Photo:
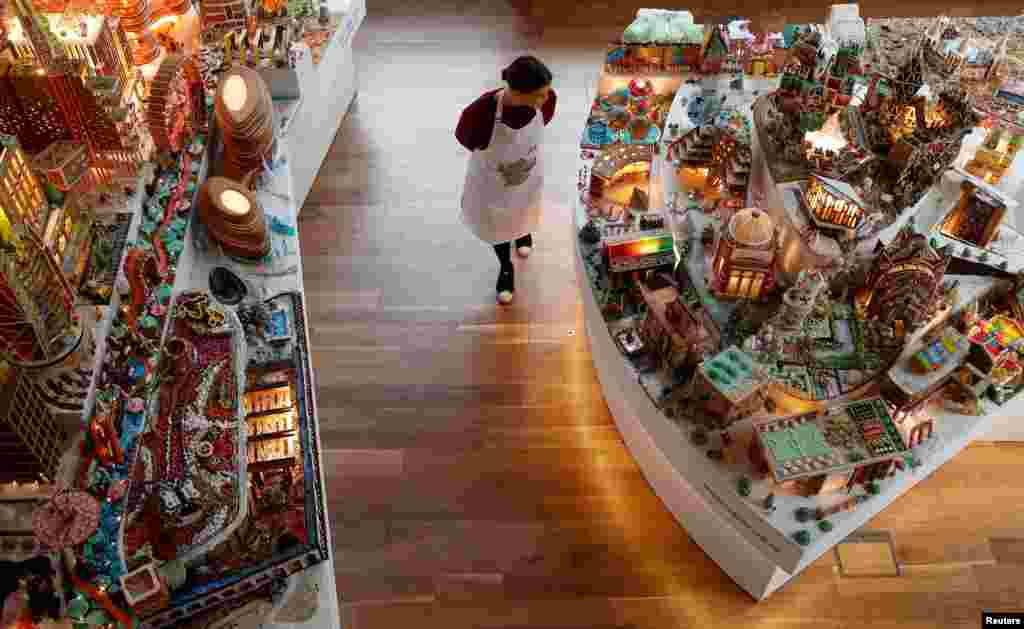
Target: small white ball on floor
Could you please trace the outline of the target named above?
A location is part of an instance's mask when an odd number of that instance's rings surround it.
[[[519,256],[525,258],[530,255],[532,251],[532,247],[526,246],[518,247],[517,252]]]

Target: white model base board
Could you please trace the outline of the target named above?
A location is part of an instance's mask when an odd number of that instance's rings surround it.
[[[356,95],[356,70],[351,42],[365,15],[365,0],[353,0],[347,4],[340,0],[331,0],[331,11],[344,10],[345,14],[342,24],[322,54],[321,61],[315,68],[311,76],[302,80],[302,103],[296,119],[289,129],[287,138],[293,183],[291,190],[292,201],[300,212],[347,112]]]
[[[626,362],[615,345],[589,287],[590,283],[577,248],[576,257],[577,277],[581,290],[588,336],[593,360],[609,408],[617,427],[643,474],[661,500],[697,544],[744,590],[757,600],[762,600],[783,585],[793,576],[779,568],[739,533],[731,521],[719,515],[720,505],[713,506],[703,496],[708,494],[708,488],[695,488],[668,459],[657,444],[659,440],[640,417],[641,412],[668,423],[631,378]]]
[[[820,534],[805,548],[786,538],[783,531],[754,516],[750,506],[728,491],[733,481],[716,477],[716,472],[691,448],[683,431],[664,416],[643,390],[611,336],[592,291],[580,251],[576,248],[576,268],[592,357],[608,407],[629,450],[656,494],[698,545],[743,589],[757,600],[763,600],[853,532],[857,531],[889,504],[940,467],[973,440],[984,437],[995,417],[1019,417],[1024,407],[1024,396],[1019,396],[986,417],[965,417],[937,411],[939,433],[923,445],[920,468],[887,481],[878,497],[833,520],[834,530]]]

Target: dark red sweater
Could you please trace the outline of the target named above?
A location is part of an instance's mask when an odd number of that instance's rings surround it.
[[[469,150],[481,150],[486,149],[491,138],[497,111],[497,94],[499,90],[493,90],[483,95],[463,110],[458,123],[455,134],[458,141]],[[535,110],[528,106],[504,106],[503,111],[503,123],[515,129],[521,129],[531,122],[535,114]],[[554,115],[556,102],[556,95],[553,88],[541,109],[545,126],[551,121]]]

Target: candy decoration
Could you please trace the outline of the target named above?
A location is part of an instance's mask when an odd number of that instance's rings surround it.
[[[131,616],[113,604],[109,597],[103,592],[82,580],[74,573],[74,572],[70,572],[70,578],[75,588],[98,605],[104,610],[117,622],[124,628],[129,628],[134,626]],[[88,622],[89,615],[85,614],[85,621]]]
[[[40,542],[54,549],[59,549],[84,543],[99,528],[100,503],[88,492],[64,490],[55,495],[47,504],[37,509],[33,517],[33,529]]]

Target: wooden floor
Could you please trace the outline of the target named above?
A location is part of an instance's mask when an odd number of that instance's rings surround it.
[[[496,0],[439,8],[430,19],[410,15],[408,6],[374,2],[356,39],[360,90],[302,214],[301,230],[336,554],[336,570],[344,627],[360,629],[653,629],[732,626],[913,629],[978,626],[980,609],[1024,609],[1024,447],[975,445],[871,522],[870,528],[892,531],[905,576],[882,579],[839,578],[830,554],[763,604],[754,604],[691,541],[648,487],[614,428],[590,360],[571,257],[570,200],[576,184],[574,153],[601,57],[602,35],[538,26],[537,7],[511,7]],[[544,149],[546,215],[531,259],[517,263],[517,301],[511,308],[494,306],[497,260],[457,220],[466,155],[453,138],[459,110],[497,82],[500,67],[528,49],[546,60],[554,72],[560,107]]]

